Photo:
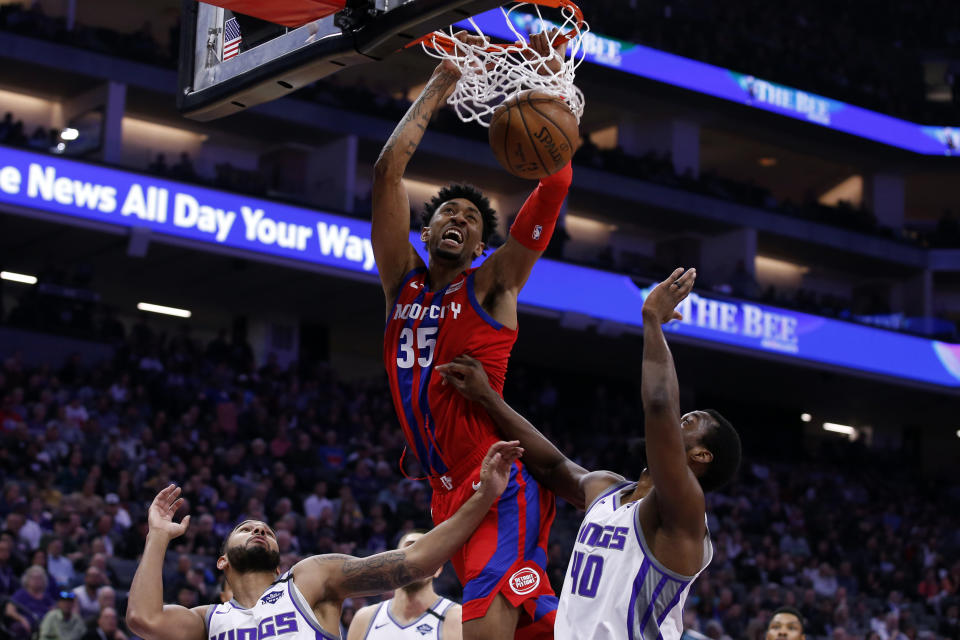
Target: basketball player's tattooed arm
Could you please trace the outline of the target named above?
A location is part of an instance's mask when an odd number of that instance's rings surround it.
[[[445,384],[450,384],[466,397],[482,405],[494,421],[503,436],[519,441],[525,451],[524,463],[539,483],[576,507],[582,510],[593,498],[611,484],[624,481],[623,477],[608,471],[590,472],[565,456],[557,447],[526,419],[512,408],[491,386],[480,362],[469,356],[463,355],[455,358],[452,362],[436,366],[435,370],[443,377]]]
[[[185,532],[189,524],[189,515],[180,524],[172,521],[173,516],[182,503],[179,486],[170,485],[156,496],[148,511],[149,528],[143,553],[130,588],[126,620],[129,629],[145,640],[206,640],[205,616],[208,606],[202,606],[191,609],[176,605],[164,605],[162,577],[164,556],[170,541]]]
[[[656,503],[662,525],[666,529],[689,536],[698,542],[703,539],[705,502],[702,489],[688,462],[681,424],[679,401],[679,387],[673,358],[661,326],[674,319],[683,319],[675,307],[691,292],[696,276],[695,269],[684,270],[680,267],[648,294],[642,309],[644,337],[643,346],[641,392],[646,428],[646,448],[648,467],[656,495]]]
[[[401,120],[384,146],[375,164],[372,194],[372,242],[374,255],[388,304],[393,300],[403,277],[411,270],[424,264],[409,241],[410,221],[410,203],[402,179],[408,163],[419,144],[432,117],[456,86],[461,73],[453,63],[444,61],[437,67],[421,93]]]
[[[524,450],[515,442],[497,442],[491,446],[481,466],[479,489],[460,508],[455,514],[406,548],[361,558],[342,555],[324,555],[308,558],[298,563],[293,570],[295,583],[308,601],[315,606],[320,603],[340,602],[347,597],[382,593],[433,575],[466,541],[480,523],[507,485],[511,467]]]

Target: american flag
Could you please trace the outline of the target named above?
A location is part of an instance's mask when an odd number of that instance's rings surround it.
[[[223,51],[222,60],[225,61],[235,56],[239,53],[239,49],[242,39],[238,23],[236,18],[230,18],[224,25]]]

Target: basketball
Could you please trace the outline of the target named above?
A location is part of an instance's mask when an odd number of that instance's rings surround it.
[[[551,175],[561,169],[571,160],[579,134],[577,120],[562,98],[543,91],[532,90],[519,93],[509,98],[493,112],[489,130],[489,142],[498,161],[510,174],[527,179],[538,179]]]

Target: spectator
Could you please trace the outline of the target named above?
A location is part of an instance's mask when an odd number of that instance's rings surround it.
[[[71,591],[61,591],[55,606],[43,617],[39,633],[39,640],[80,640],[86,630],[86,626],[78,610],[75,594]]]
[[[86,571],[84,575],[84,583],[73,589],[81,616],[88,620],[95,618],[100,609],[97,600],[98,590],[104,585],[105,577],[97,567],[91,566]]]
[[[118,624],[118,615],[116,610],[110,607],[106,607],[99,614],[97,618],[96,626],[85,634],[81,640],[127,640],[127,635],[120,630]]]
[[[108,493],[104,499],[106,514],[113,518],[114,526],[114,531],[118,533],[128,528],[133,524],[130,515],[125,508],[121,505],[119,497],[116,493]]]
[[[213,532],[221,540],[225,538],[235,526],[233,520],[230,515],[230,507],[228,502],[221,501],[216,504],[214,519]]]
[[[813,576],[812,581],[814,590],[820,597],[832,598],[837,591],[838,585],[834,570],[828,563],[825,562],[820,564],[819,568]]]
[[[945,614],[939,623],[938,632],[942,637],[948,640],[960,640],[960,605],[953,603],[948,606]]]
[[[166,162],[165,154],[161,153],[158,153],[155,159],[148,167],[149,171],[158,175],[165,176],[169,174],[169,169]]]
[[[326,481],[318,481],[314,486],[313,492],[304,500],[304,514],[308,517],[320,518],[325,509],[333,509],[333,502],[327,497],[328,487]]]
[[[6,538],[0,538],[0,600],[5,600],[11,596],[19,587],[19,581],[14,571],[12,554],[13,548],[11,541]]]
[[[99,611],[102,611],[108,608],[119,610],[116,592],[111,586],[105,585],[100,588],[97,593],[97,603]]]
[[[336,472],[342,470],[346,461],[346,457],[343,447],[338,444],[338,435],[335,430],[331,429],[325,433],[325,444],[319,447],[318,452],[319,458],[325,468],[328,470]]]
[[[48,573],[54,580],[59,587],[64,588],[68,587],[75,582],[75,572],[73,568],[73,564],[70,559],[63,555],[63,542],[58,538],[54,538],[49,541],[46,549],[47,553],[47,569]]]
[[[32,565],[26,570],[21,579],[21,588],[13,594],[10,601],[16,608],[18,615],[11,616],[29,633],[39,629],[40,623],[45,615],[54,605],[55,601],[48,591],[49,579],[43,566]]]

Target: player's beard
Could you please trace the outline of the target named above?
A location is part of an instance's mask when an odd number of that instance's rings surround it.
[[[463,249],[459,252],[454,252],[443,250],[438,247],[433,252],[433,256],[447,262],[461,262],[463,254]]]
[[[402,586],[401,589],[409,595],[415,594],[421,590],[429,587],[432,583],[434,577],[432,577]]]
[[[448,250],[440,248],[440,240],[432,247],[431,257],[437,259],[450,263],[458,263],[467,262],[467,267],[472,260],[467,260],[467,256],[471,254],[467,250],[466,238],[457,251]]]
[[[228,549],[226,555],[231,567],[238,573],[261,572],[275,573],[280,564],[280,553],[261,545],[249,545],[244,547],[238,546]]]

